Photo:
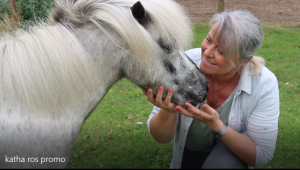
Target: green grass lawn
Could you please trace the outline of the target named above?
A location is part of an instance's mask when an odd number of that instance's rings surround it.
[[[72,156],[67,168],[167,168],[172,156],[171,144],[162,145],[155,142],[149,134],[146,124],[149,114],[153,106],[146,99],[140,88],[133,84],[128,79],[122,79],[111,88],[103,100],[92,114],[86,121],[83,126],[79,135],[73,151]],[[140,122],[143,124],[138,124]]]
[[[150,135],[146,126],[146,122],[153,106],[149,103],[139,87],[133,84],[128,79],[122,79],[113,86],[99,105],[83,125],[72,153],[71,158],[67,166],[68,169],[79,168],[132,168],[145,169],[168,168],[172,157],[172,147],[173,141],[167,144],[159,144],[155,142]],[[300,168],[300,138],[299,134],[300,130],[300,85],[296,87],[296,83],[300,84],[300,31],[299,27],[281,29],[270,26],[264,26],[265,38],[262,48],[255,54],[266,59],[266,65],[277,77],[279,82],[280,96],[280,106],[279,129],[277,144],[273,160],[263,168],[269,169],[288,168]],[[207,26],[201,25],[195,25],[195,41],[192,47],[199,47],[209,30]]]

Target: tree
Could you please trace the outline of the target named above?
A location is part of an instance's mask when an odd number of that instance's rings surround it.
[[[219,13],[224,11],[225,4],[224,0],[218,0],[218,11]]]
[[[13,28],[17,28],[18,26],[18,21],[19,21],[16,9],[16,5],[15,0],[9,0],[11,14],[12,20],[12,24]]]

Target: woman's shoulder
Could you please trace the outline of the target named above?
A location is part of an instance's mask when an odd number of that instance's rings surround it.
[[[239,85],[241,89],[249,94],[258,94],[258,93],[262,95],[269,92],[270,90],[274,89],[275,86],[278,86],[277,78],[276,78],[275,74],[266,67],[263,65],[261,70],[260,73],[255,75],[255,69],[249,65],[248,65],[246,66],[245,66],[242,72],[242,73]]]
[[[191,48],[193,49],[186,50],[185,53],[190,57],[199,57],[199,54],[201,59],[201,52],[202,52],[201,48]]]
[[[266,66],[262,66],[261,75],[261,77],[262,81],[271,83],[272,84],[278,83],[277,82],[277,78],[273,72],[269,70]]]
[[[252,77],[253,85],[255,85],[259,88],[258,89],[265,91],[268,91],[274,88],[274,86],[278,85],[278,81],[276,75],[270,70],[265,66],[263,65],[260,73],[256,76]]]

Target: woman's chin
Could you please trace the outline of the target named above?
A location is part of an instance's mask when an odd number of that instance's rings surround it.
[[[206,64],[201,63],[200,66],[200,70],[205,74],[211,74],[216,70],[212,68],[205,65]]]

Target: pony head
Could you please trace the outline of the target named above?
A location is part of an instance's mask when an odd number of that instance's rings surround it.
[[[156,94],[159,86],[164,86],[163,99],[165,97],[169,88],[174,90],[174,91],[171,101],[183,107],[185,102],[189,102],[194,105],[202,102],[206,99],[206,95],[208,90],[208,83],[203,73],[198,68],[186,55],[183,49],[187,47],[190,43],[192,34],[190,22],[179,5],[172,1],[155,1],[146,1],[136,2],[131,8],[132,13],[137,22],[151,35],[156,53],[159,57],[147,56],[155,59],[155,60],[144,65],[144,69],[137,72],[126,72],[126,77],[140,86],[145,89],[150,88],[154,90],[154,94]]]
[[[68,0],[56,1],[56,8],[52,12],[51,18],[54,23],[59,23],[73,29],[80,42],[85,46],[89,54],[94,58],[104,58],[105,54],[111,59],[103,59],[106,63],[102,65],[100,70],[104,70],[113,69],[113,71],[107,71],[104,79],[115,76],[114,82],[123,77],[127,78],[140,87],[144,89],[152,88],[155,95],[160,85],[164,87],[163,99],[166,95],[169,88],[173,90],[172,102],[184,106],[185,101],[195,105],[205,100],[208,89],[208,84],[204,75],[198,68],[186,55],[184,51],[191,44],[193,35],[191,22],[180,5],[172,0],[78,0],[72,3]],[[87,44],[93,44],[93,49]]]

